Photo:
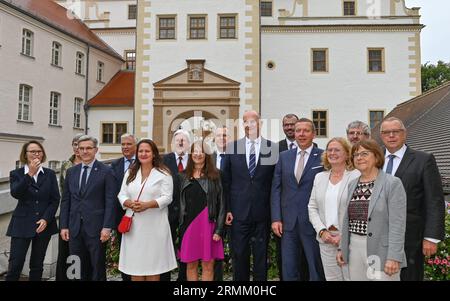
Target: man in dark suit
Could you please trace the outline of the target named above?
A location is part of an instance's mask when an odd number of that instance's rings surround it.
[[[253,280],[260,281],[267,281],[267,254],[270,224],[270,193],[273,170],[278,158],[278,152],[276,144],[260,136],[261,121],[258,113],[254,111],[246,111],[243,117],[245,132],[245,137],[228,145],[225,157],[223,179],[228,211],[225,224],[231,225],[231,243],[233,262],[234,281],[250,281],[250,257],[253,252]]]
[[[173,200],[169,206],[169,220],[173,242],[175,246],[178,237],[177,232],[179,224],[179,181],[178,174],[184,171],[187,165],[190,142],[189,133],[180,129],[175,132],[173,136],[172,145],[173,152],[166,154],[163,158],[163,163],[168,167],[172,174],[174,191],[173,192]],[[186,264],[179,261],[178,281],[186,281]],[[161,275],[161,281],[170,281],[170,271]]]
[[[370,130],[369,126],[365,123],[361,121],[357,120],[356,120],[349,123],[346,129],[347,139],[352,145],[353,145],[362,140],[370,139]]]
[[[111,167],[114,173],[115,179],[116,191],[115,195],[117,196],[120,191],[124,176],[126,172],[136,158],[136,139],[133,135],[129,134],[125,134],[121,136],[121,148],[123,157],[115,160],[111,163]],[[125,212],[120,204],[120,203],[116,196],[115,205],[115,220],[114,229],[118,229],[117,228]],[[131,276],[123,273],[121,273],[122,279],[124,281],[131,281]],[[121,233],[117,231],[117,236],[119,243],[121,240]]]
[[[279,146],[279,152],[298,147],[297,143],[295,139],[295,124],[298,120],[298,116],[294,114],[288,114],[283,117],[282,122],[283,129],[285,136],[286,137],[278,142]]]
[[[303,118],[295,122],[295,137],[299,148],[292,149],[281,153],[275,169],[272,186],[271,208],[272,222],[272,231],[281,238],[282,250],[282,261],[283,281],[295,281],[300,280],[299,266],[307,264],[309,269],[309,279],[315,281],[325,280],[316,233],[309,220],[307,208],[316,173],[322,172],[321,159],[322,150],[313,145],[313,140],[315,136],[315,126],[311,120]],[[306,262],[301,262],[298,249],[303,249],[306,257]]]
[[[78,256],[81,261],[81,267],[83,267],[83,261],[90,260],[92,280],[97,281],[106,281],[106,241],[110,238],[111,230],[114,225],[114,214],[116,198],[114,194],[116,190],[112,169],[104,164],[96,160],[95,156],[98,150],[97,146],[98,142],[96,138],[86,135],[81,137],[78,142],[78,149],[81,157],[82,163],[68,169],[65,180],[60,217],[61,229],[60,233],[64,241],[69,241],[70,254]],[[87,280],[88,271],[81,269],[81,280]]]
[[[224,159],[226,152],[226,146],[230,137],[227,127],[223,126],[224,127],[219,127],[215,130],[214,137],[215,150],[213,154],[212,153],[213,160],[216,164],[216,168],[223,172],[223,165],[225,160]],[[216,260],[214,267],[214,281],[223,281],[223,260]],[[225,244],[228,232],[228,228],[229,227],[225,226],[222,238],[223,243]]]
[[[436,253],[438,243],[444,239],[445,233],[444,219],[445,213],[445,205],[441,177],[433,155],[412,149],[405,144],[407,136],[406,129],[402,121],[394,116],[384,120],[380,127],[381,138],[386,149],[385,154],[386,159],[383,170],[387,173],[392,174],[401,179],[407,195],[407,215],[405,241],[405,251],[407,259],[407,267],[401,270],[401,281],[422,281],[424,274],[424,256],[430,256]]]

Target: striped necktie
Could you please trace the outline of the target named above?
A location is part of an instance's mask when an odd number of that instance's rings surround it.
[[[252,178],[253,178],[255,173],[256,167],[256,162],[255,145],[255,141],[251,141],[249,161],[249,173]]]

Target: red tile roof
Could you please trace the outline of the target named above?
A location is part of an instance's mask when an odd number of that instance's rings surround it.
[[[134,87],[135,71],[118,71],[115,75],[97,95],[88,101],[88,107],[117,106],[127,106],[134,107]]]
[[[122,57],[118,54],[108,45],[89,29],[89,27],[80,20],[75,18],[69,18],[69,16],[73,16],[67,9],[61,6],[52,0],[0,0],[0,2],[5,4],[35,19],[86,43],[117,58],[122,60]]]

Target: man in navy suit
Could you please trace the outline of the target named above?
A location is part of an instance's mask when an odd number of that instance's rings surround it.
[[[114,225],[115,195],[116,191],[113,172],[111,168],[96,160],[95,156],[98,150],[97,146],[98,142],[96,138],[86,135],[79,138],[78,147],[82,163],[68,169],[65,181],[60,217],[62,239],[69,242],[70,255],[77,255],[81,262],[81,268],[83,261],[90,259],[92,280],[97,281],[106,281],[106,254],[105,243],[110,238],[111,230]],[[87,280],[88,271],[81,269],[81,280]]]
[[[225,157],[223,179],[228,211],[225,224],[231,225],[231,243],[233,262],[234,281],[250,281],[250,257],[253,252],[253,280],[260,281],[267,281],[267,254],[270,226],[270,195],[273,172],[278,156],[277,144],[265,139],[260,136],[261,121],[258,113],[254,111],[246,111],[243,117],[245,132],[245,137],[228,145]]]
[[[111,167],[114,173],[115,178],[116,194],[117,196],[120,191],[124,176],[129,167],[133,164],[136,157],[136,138],[132,135],[127,133],[121,136],[121,148],[123,157],[115,160],[111,163]],[[117,228],[125,212],[120,204],[120,203],[116,196],[115,205],[115,220],[114,229],[118,229]],[[122,279],[124,281],[131,281],[131,277],[127,274],[121,273]],[[117,232],[118,241],[121,242],[121,236],[120,232]]]
[[[299,265],[308,264],[310,280],[325,280],[318,244],[315,231],[309,220],[307,208],[315,176],[324,169],[321,165],[321,155],[323,151],[312,144],[315,136],[315,127],[312,121],[306,118],[302,118],[295,123],[295,138],[299,147],[281,153],[275,169],[272,186],[271,208],[272,222],[272,231],[281,238],[283,281],[295,281],[300,280],[300,274]],[[300,262],[298,249],[303,249],[307,262]]]
[[[172,146],[173,152],[166,154],[163,158],[163,162],[169,169],[172,175],[174,191],[173,192],[173,199],[168,208],[169,210],[169,220],[173,242],[176,246],[177,234],[177,230],[179,222],[179,181],[178,174],[184,171],[187,165],[189,149],[190,149],[190,140],[189,135],[186,131],[179,129],[174,133],[173,137]],[[181,262],[179,264],[178,277],[178,281],[186,281],[186,264]],[[161,281],[170,281],[170,271],[161,275]]]

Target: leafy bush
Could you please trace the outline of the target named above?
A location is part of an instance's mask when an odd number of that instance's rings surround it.
[[[439,243],[437,253],[433,256],[425,258],[425,279],[434,281],[439,280],[450,280],[450,203],[447,203],[446,207],[445,226],[446,231],[445,238],[442,242]]]

